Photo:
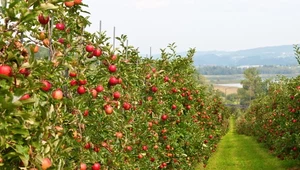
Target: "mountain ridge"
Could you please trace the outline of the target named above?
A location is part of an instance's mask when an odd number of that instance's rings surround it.
[[[298,64],[294,54],[294,45],[282,45],[278,46],[270,46],[247,49],[232,51],[197,51],[194,56],[194,65],[197,66],[207,65],[226,66],[231,66],[254,65],[296,65]],[[180,53],[185,54],[186,52]]]

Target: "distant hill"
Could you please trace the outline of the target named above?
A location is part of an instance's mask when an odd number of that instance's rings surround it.
[[[206,65],[227,66],[231,66],[254,65],[298,65],[297,61],[295,58],[293,45],[281,45],[283,46],[278,46],[264,47],[244,50],[236,51],[197,51],[194,57],[194,65],[197,66]]]

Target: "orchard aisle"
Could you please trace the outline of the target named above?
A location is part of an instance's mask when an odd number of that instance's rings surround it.
[[[230,129],[228,133],[222,139],[218,146],[217,151],[210,159],[206,168],[199,166],[196,170],[203,170],[201,169],[210,170],[279,170],[294,169],[296,162],[294,161],[281,161],[272,155],[268,153],[268,151],[260,144],[256,142],[254,138],[243,135],[237,134],[235,130],[235,120],[231,117],[230,124]]]

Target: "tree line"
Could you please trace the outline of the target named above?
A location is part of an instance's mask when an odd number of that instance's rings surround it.
[[[247,71],[247,68],[241,67],[223,66],[202,66],[198,67],[198,72],[203,75],[228,75],[239,74],[243,74],[246,69]],[[267,65],[263,65],[263,66],[256,67],[260,74],[299,74],[300,72],[300,67],[298,66],[278,66],[270,65],[272,66]]]

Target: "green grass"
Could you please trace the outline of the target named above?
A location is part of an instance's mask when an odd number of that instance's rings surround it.
[[[282,161],[278,159],[273,155],[272,155],[260,144],[256,142],[254,138],[248,136],[236,134],[235,127],[234,121],[235,122],[233,118],[231,118],[230,123],[230,129],[228,133],[222,139],[218,146],[217,152],[210,158],[207,166],[204,170],[284,170],[293,168],[293,170],[297,168],[297,162],[293,160],[286,160]],[[195,169],[199,170],[204,169],[201,164]],[[299,168],[299,161],[298,166]]]

